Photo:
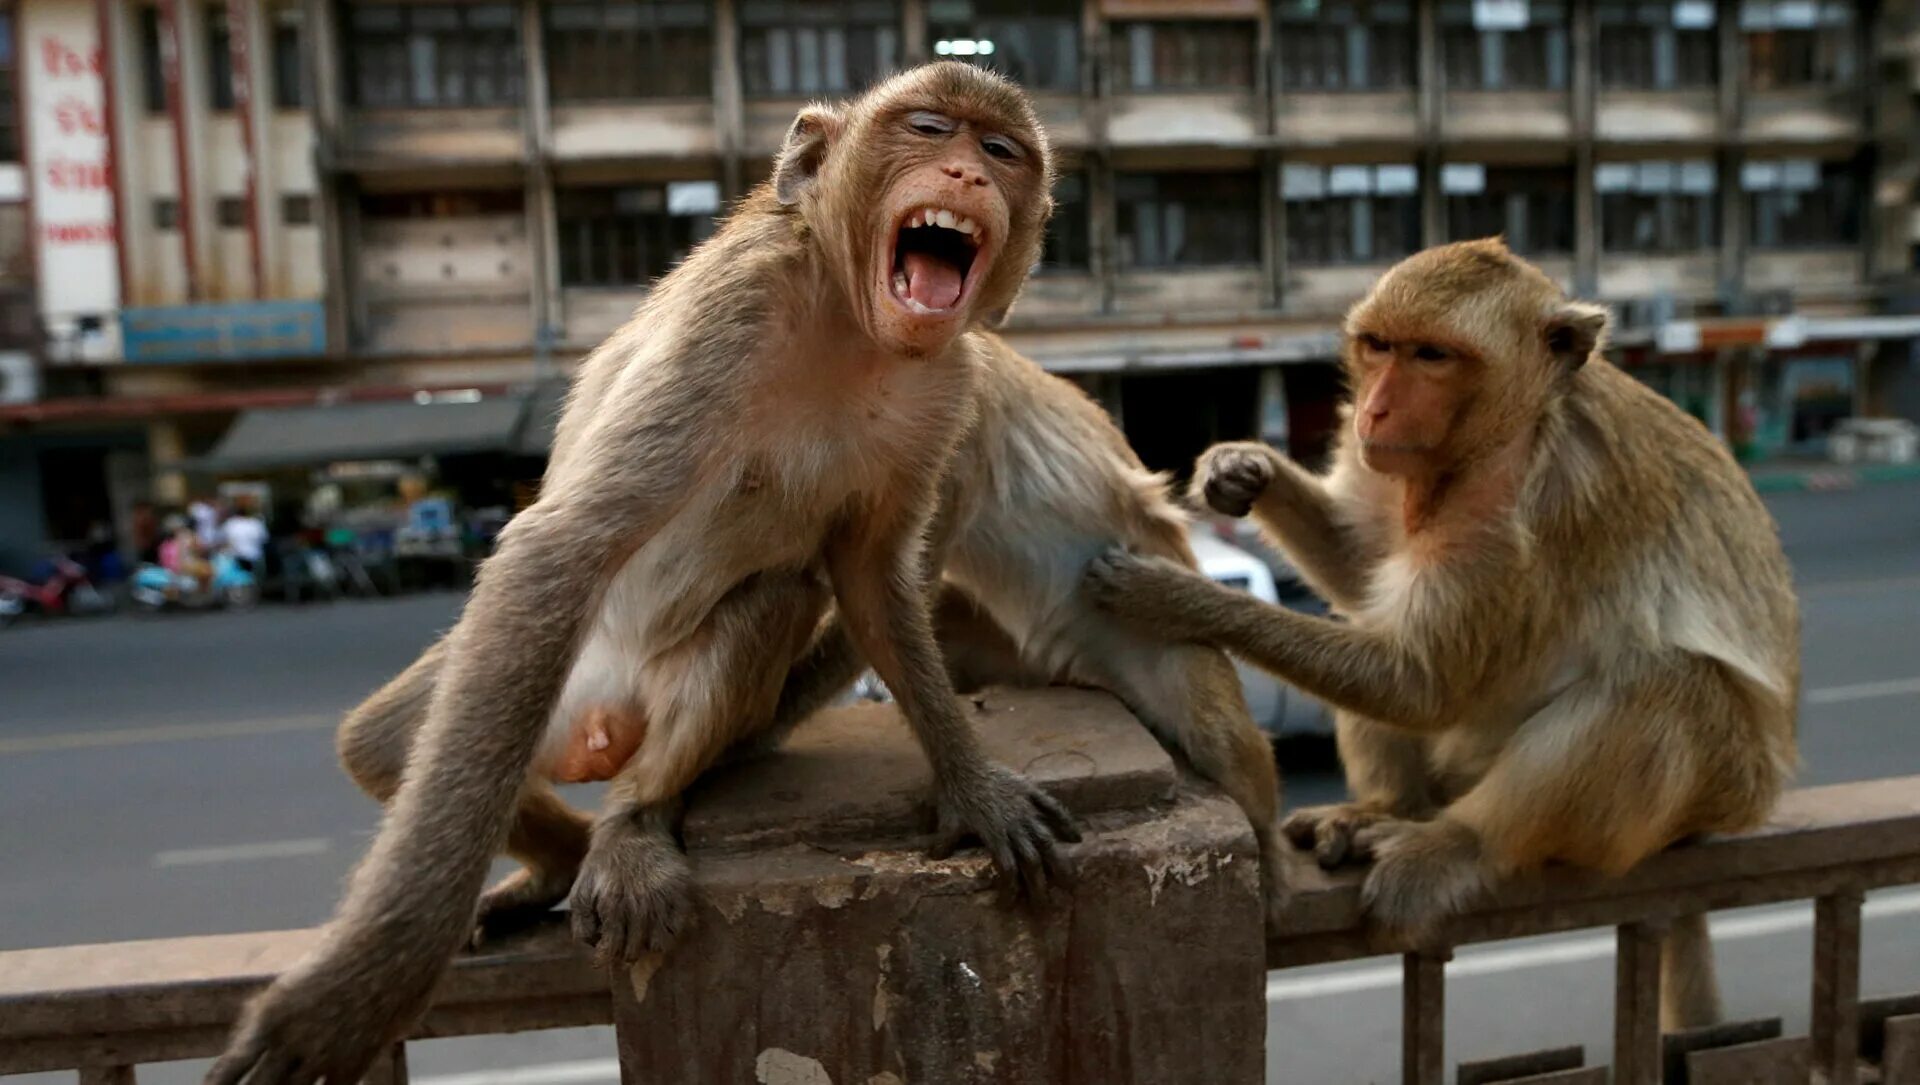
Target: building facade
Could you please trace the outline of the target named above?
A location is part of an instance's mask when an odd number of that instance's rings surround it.
[[[1427,244],[1497,233],[1575,291],[1616,306],[1618,358],[1752,456],[1817,454],[1825,430],[1847,415],[1920,410],[1920,203],[1916,203],[1920,28],[1911,0],[527,0],[505,2],[15,0],[5,37],[11,101],[1,112],[0,226],[0,326],[0,374],[23,373],[0,412],[0,563],[35,536],[57,540],[146,496],[177,502],[219,466],[219,441],[242,412],[332,403],[510,395],[570,369],[767,169],[788,122],[806,100],[850,94],[893,68],[943,56],[1007,71],[1032,91],[1063,161],[1045,256],[1006,329],[1020,349],[1084,384],[1119,416],[1150,466],[1181,470],[1211,440],[1260,435],[1311,456],[1326,440],[1340,388],[1332,357],[1338,316],[1384,267]]]

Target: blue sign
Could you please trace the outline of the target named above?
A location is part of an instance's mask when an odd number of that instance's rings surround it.
[[[318,301],[269,301],[257,302],[130,308],[120,311],[124,360],[143,363],[185,363],[317,356],[325,353],[326,319],[324,304]]]

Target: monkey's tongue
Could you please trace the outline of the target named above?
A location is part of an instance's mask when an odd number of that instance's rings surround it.
[[[950,262],[925,252],[909,251],[903,254],[908,297],[926,308],[940,310],[951,308],[958,300],[962,290],[962,277],[958,268]]]

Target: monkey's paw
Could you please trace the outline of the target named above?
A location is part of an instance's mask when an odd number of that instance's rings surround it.
[[[1298,850],[1311,850],[1320,867],[1332,869],[1348,863],[1366,862],[1372,856],[1366,848],[1356,846],[1356,837],[1365,829],[1391,819],[1392,815],[1376,806],[1364,803],[1337,803],[1303,808],[1294,812],[1282,823],[1282,832]]]
[[[1354,845],[1370,852],[1376,860],[1362,887],[1362,903],[1370,918],[1398,944],[1421,946],[1431,942],[1446,918],[1468,910],[1488,889],[1488,876],[1477,836],[1466,825],[1443,818],[1431,821],[1384,820],[1356,832]]]
[[[1001,767],[989,765],[983,775],[943,786],[936,799],[936,841],[929,853],[935,858],[946,859],[968,838],[976,839],[985,847],[1002,877],[1008,880],[1012,895],[1046,903],[1051,884],[1070,885],[1072,878],[1071,862],[1060,850],[1061,843],[1078,843],[1082,837],[1069,812],[1056,800],[1026,778]]]
[[[1217,512],[1234,517],[1245,517],[1281,470],[1279,453],[1267,445],[1255,442],[1236,442],[1214,446],[1204,454],[1196,467],[1193,489]]]
[[[350,951],[351,959],[325,954],[285,974],[246,1007],[225,1052],[207,1072],[204,1085],[291,1085],[298,1082],[355,1082],[361,1079],[424,1008],[439,970],[434,961],[422,960],[416,975],[396,971],[412,947],[402,947],[391,953],[376,952],[380,948],[362,945]]]
[[[1095,605],[1171,640],[1196,639],[1208,624],[1192,615],[1189,604],[1197,589],[1203,591],[1215,586],[1195,573],[1163,559],[1142,556],[1114,547],[1090,562],[1083,579],[1084,590]]]
[[[690,862],[669,835],[644,827],[629,816],[604,823],[596,829],[594,840],[573,886],[569,902],[573,935],[595,951],[596,961],[602,965],[632,965],[648,952],[663,952],[673,945],[692,920],[692,883]]]

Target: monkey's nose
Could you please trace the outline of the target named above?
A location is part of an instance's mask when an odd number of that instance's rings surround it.
[[[987,178],[984,174],[970,170],[963,166],[955,164],[948,164],[941,167],[943,173],[953,179],[977,186],[984,186],[989,183]]]

